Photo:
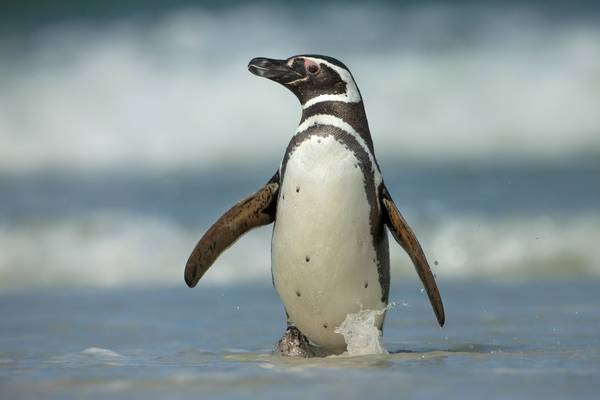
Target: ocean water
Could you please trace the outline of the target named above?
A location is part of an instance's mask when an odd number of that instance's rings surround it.
[[[446,327],[439,328],[407,256],[392,242],[392,300],[396,305],[388,311],[382,344],[369,332],[353,342],[352,353],[368,355],[291,361],[270,354],[286,325],[282,305],[270,283],[269,253],[270,227],[261,228],[243,237],[216,262],[196,289],[188,289],[183,280],[183,266],[196,241],[212,221],[232,203],[262,183],[269,174],[241,172],[216,176],[195,171],[164,176],[43,176],[0,179],[3,194],[0,257],[0,398],[233,398],[384,397],[399,393],[411,398],[516,398],[531,399],[566,398],[595,399],[600,375],[600,264],[596,245],[600,226],[598,166],[587,165],[503,168],[402,167],[384,169],[390,188],[423,244],[435,271],[446,309]]]
[[[158,170],[196,167],[206,169],[227,164],[253,165],[268,160],[277,164],[301,114],[296,101],[285,89],[250,74],[245,67],[253,56],[284,58],[300,53],[325,54],[337,57],[350,67],[363,95],[378,156],[402,161],[500,161],[513,158],[548,161],[600,154],[600,117],[596,106],[600,101],[600,8],[593,2],[573,1],[568,4],[533,0],[526,2],[409,2],[403,6],[386,2],[362,3],[312,2],[303,7],[282,2],[236,3],[221,7],[183,6],[150,11],[140,0],[137,14],[124,6],[125,10],[99,7],[76,18],[66,12],[74,12],[72,2],[62,2],[66,16],[60,19],[60,7],[39,16],[36,24],[17,13],[0,13],[0,168],[13,173],[58,170],[139,169]]]
[[[53,287],[142,287],[147,285],[182,286],[183,267],[193,247],[209,226],[232,205],[264,184],[274,172],[275,165],[252,170],[231,168],[217,171],[190,170],[158,174],[83,174],[69,173],[11,177],[0,177],[0,192],[4,195],[0,207],[0,288],[4,290]],[[381,165],[386,183],[401,210],[418,235],[440,279],[467,279],[471,278],[514,279],[600,277],[600,256],[597,251],[597,238],[600,232],[600,164],[592,162],[570,164],[489,166],[395,164],[382,161]],[[222,285],[270,281],[270,249],[271,225],[251,231],[220,257],[217,263],[203,279],[209,284]],[[391,245],[392,274],[400,279],[414,275],[410,261],[399,246]]]
[[[278,398],[381,398],[392,395],[414,398],[506,398],[529,399],[596,398],[600,373],[600,318],[597,305],[600,300],[600,282],[596,280],[542,281],[523,283],[500,283],[489,281],[449,282],[442,280],[439,285],[446,303],[447,325],[439,329],[425,297],[414,280],[393,285],[391,295],[397,306],[388,311],[383,343],[390,354],[298,360],[272,356],[270,351],[285,328],[283,310],[273,289],[269,284],[217,287],[201,284],[196,290],[178,289],[31,291],[0,295],[0,329],[0,395],[4,398],[64,399],[71,398]]]
[[[600,7],[592,1],[452,2],[304,2],[125,1],[121,4],[57,1],[49,8],[28,0],[0,7],[0,399],[8,398],[352,398],[402,396],[410,398],[596,398],[600,373],[600,183]],[[292,361],[270,353],[285,328],[282,305],[270,283],[270,226],[251,231],[221,256],[194,290],[185,287],[182,269],[192,248],[211,223],[234,203],[261,186],[274,174],[301,114],[294,98],[281,87],[247,73],[247,60],[257,56],[282,58],[301,53],[322,53],[338,57],[351,68],[364,98],[376,151],[387,187],[419,238],[434,269],[447,311],[447,326],[439,328],[407,256],[392,242],[392,302],[381,342],[366,330],[354,338],[354,356]],[[357,322],[342,331],[357,332]]]

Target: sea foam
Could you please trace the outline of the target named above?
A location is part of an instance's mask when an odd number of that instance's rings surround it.
[[[104,212],[55,220],[34,220],[16,225],[0,223],[0,289],[48,287],[65,287],[184,286],[183,269],[187,258],[206,226],[187,226],[168,219],[131,213]],[[600,213],[590,213],[571,217],[547,216],[486,217],[471,215],[441,217],[434,221],[412,221],[413,228],[418,234],[434,271],[440,280],[470,278],[497,278],[508,279],[600,276],[600,260],[596,239],[600,234]],[[264,227],[248,233],[222,254],[203,278],[199,285],[234,285],[252,282],[270,283],[270,227]],[[390,243],[392,278],[416,277],[410,259],[392,239]]]
[[[299,13],[269,5],[227,9],[217,12],[199,8],[175,10],[151,21],[116,19],[102,29],[84,24],[56,23],[28,36],[24,45],[13,44],[16,36],[0,39],[0,59],[4,59],[0,79],[0,127],[0,168],[3,172],[20,173],[50,169],[91,170],[114,168],[172,169],[192,166],[202,168],[234,162],[253,163],[268,159],[277,164],[298,120],[299,108],[294,98],[282,88],[254,77],[245,70],[248,60],[258,55],[284,58],[302,49],[334,55],[350,66],[365,99],[378,156],[428,160],[483,159],[512,157],[554,159],[600,152],[597,72],[600,67],[600,25],[583,18],[558,22],[522,7],[482,5],[473,9],[452,5],[419,6],[384,8],[354,4],[341,7],[324,6],[303,20],[302,36],[297,33]],[[358,35],[356,26],[370,27]]]

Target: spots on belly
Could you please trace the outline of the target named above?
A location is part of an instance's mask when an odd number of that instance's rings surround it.
[[[290,158],[301,146],[306,141],[315,138],[318,144],[322,139],[331,137],[351,152],[358,162],[348,165],[351,169],[353,164],[355,169],[361,169],[364,189],[370,207],[369,218],[371,242],[376,254],[376,259],[374,263],[378,273],[378,277],[381,289],[381,301],[387,304],[389,293],[389,282],[390,278],[389,267],[389,253],[384,223],[379,202],[379,193],[382,187],[380,174],[375,160],[374,165],[368,152],[359,143],[355,137],[340,128],[328,125],[315,125],[295,135],[290,142],[286,150],[280,169],[282,180],[282,188],[285,187],[286,171]],[[300,188],[296,182],[290,182],[291,188],[295,187],[298,194]]]

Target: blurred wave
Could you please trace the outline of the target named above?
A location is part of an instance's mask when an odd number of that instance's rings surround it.
[[[116,17],[103,21],[58,20],[28,34],[1,35],[0,42],[0,172],[18,174],[54,169],[67,170],[208,168],[229,163],[277,165],[300,116],[296,100],[282,88],[246,73],[246,61],[255,56],[285,57],[304,52],[332,54],[351,67],[364,97],[379,158],[427,161],[533,159],[551,160],[600,155],[600,26],[594,16],[580,15],[560,20],[524,3],[487,3],[479,5],[415,2],[401,8],[383,2],[368,6],[356,3],[323,5],[318,11],[268,2],[217,9],[195,7],[173,8],[152,18]]]
[[[206,226],[185,226],[162,218],[112,212],[100,212],[75,218],[39,221],[14,226],[0,225],[0,289],[82,286],[87,287],[154,286],[184,286],[183,269],[187,257]],[[450,216],[433,220],[419,219],[413,225],[427,253],[433,269],[441,281],[457,278],[532,279],[578,277],[585,276],[600,277],[600,255],[597,250],[597,238],[600,234],[600,213],[595,212],[573,218],[541,216],[525,216],[499,219],[482,216]],[[237,285],[253,281],[270,282],[270,228],[266,227],[249,233],[223,254],[205,276],[200,285]],[[392,279],[416,277],[409,259],[397,244],[391,242]]]
[[[474,2],[377,2],[367,5],[358,2],[290,3],[201,2],[160,0],[143,5],[137,0],[125,0],[122,10],[116,4],[58,2],[46,9],[29,0],[0,12],[0,255],[0,290],[31,287],[184,285],[182,275],[187,255],[208,225],[230,205],[273,175],[301,115],[295,99],[283,88],[248,74],[245,64],[254,56],[286,57],[303,53],[324,53],[340,58],[351,68],[364,97],[377,153],[388,186],[417,232],[438,275],[444,278],[544,278],[600,275],[600,264],[593,239],[600,232],[600,112],[600,7],[593,2]],[[269,279],[269,228],[250,233],[224,254],[206,276],[207,283],[227,285]],[[395,277],[414,276],[410,262],[398,246],[391,246]],[[23,21],[16,17],[24,9],[40,10],[41,17]]]

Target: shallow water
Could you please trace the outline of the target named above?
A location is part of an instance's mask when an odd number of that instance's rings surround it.
[[[451,2],[444,1],[345,3],[322,1],[316,4],[198,0],[101,2],[54,1],[52,7],[34,7],[26,0],[0,11],[0,335],[0,398],[225,398],[508,398],[512,399],[595,398],[600,387],[600,256],[597,239],[600,235],[600,113],[596,112],[600,97],[600,3],[588,1]],[[194,291],[185,287],[181,271],[194,244],[221,213],[273,176],[299,118],[298,103],[282,88],[248,74],[247,61],[255,56],[284,57],[303,52],[330,54],[344,61],[351,69],[364,97],[377,156],[388,188],[420,240],[436,274],[447,310],[447,326],[440,330],[419,283],[403,277],[415,277],[408,257],[397,244],[391,246],[393,308],[388,312],[383,344],[389,354],[304,360],[283,359],[269,354],[285,327],[282,305],[269,283],[270,226],[249,233],[219,259]]]
[[[270,350],[285,328],[281,305],[273,289],[266,285],[223,287],[200,286],[193,290],[185,288],[132,290],[96,289],[26,291],[0,294],[0,398],[128,397],[133,398],[296,398],[319,397],[354,398],[389,395],[422,398],[442,396],[446,398],[595,398],[600,376],[600,281],[565,281],[502,283],[467,281],[440,282],[447,312],[447,326],[440,330],[417,281],[393,283],[391,297],[398,305],[388,311],[383,342],[390,354],[305,360],[288,359],[270,355]]]

